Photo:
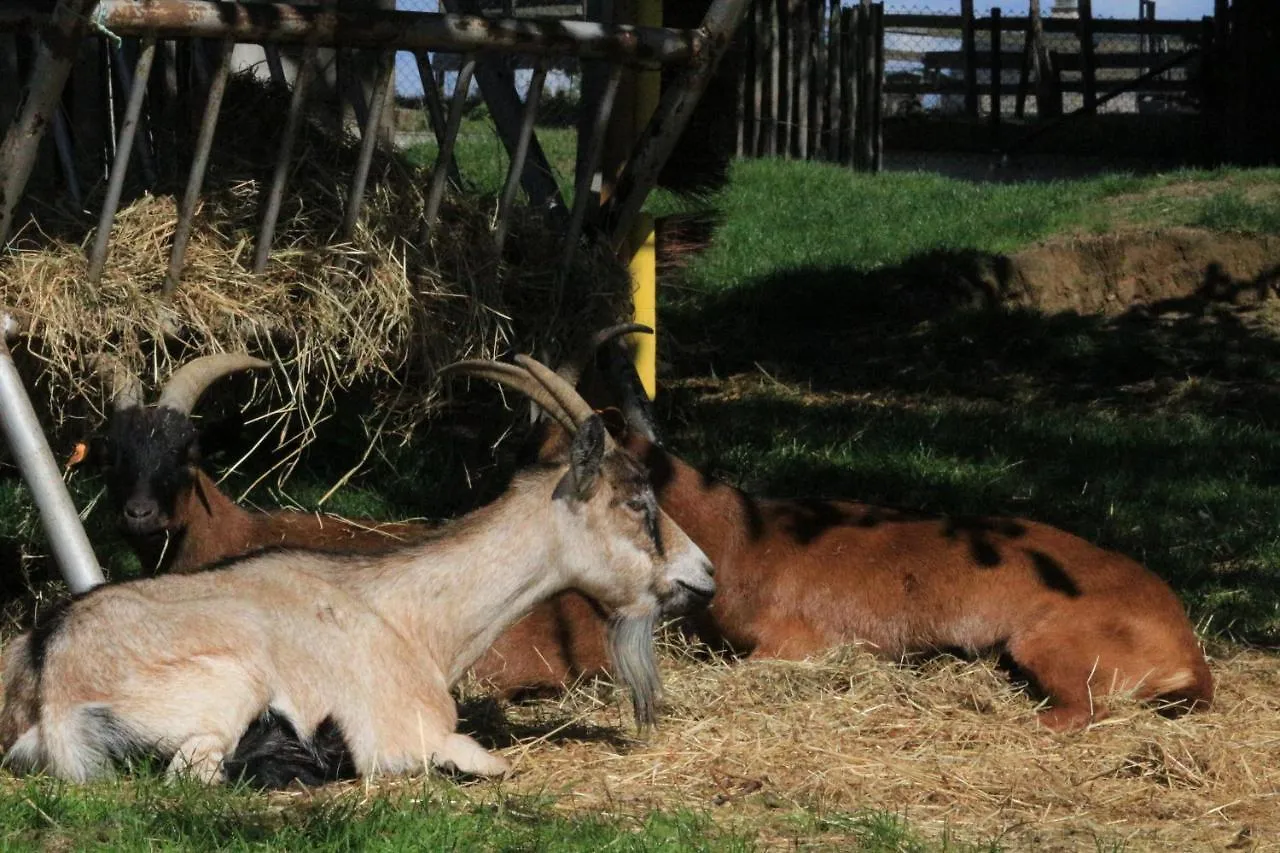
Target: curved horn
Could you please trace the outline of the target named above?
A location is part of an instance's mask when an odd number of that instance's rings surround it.
[[[184,365],[173,373],[161,392],[157,407],[164,407],[189,415],[199,399],[212,383],[225,376],[242,370],[266,368],[270,366],[269,362],[241,353],[228,353],[200,357]]]
[[[110,390],[112,408],[117,412],[141,406],[143,402],[143,387],[140,378],[125,366],[120,359],[110,353],[101,353],[93,358],[93,371],[99,374],[109,373],[108,379]]]
[[[570,384],[576,387],[586,366],[594,359],[599,348],[610,341],[627,334],[654,334],[653,328],[639,323],[624,323],[604,328],[595,332],[573,359],[563,362],[555,371]]]
[[[528,355],[520,354],[515,356],[516,362],[523,367],[544,386],[546,390],[560,405],[577,427],[595,414],[594,409],[577,391],[573,386],[555,372]]]
[[[443,367],[437,373],[443,377],[455,372],[481,377],[513,389],[527,396],[572,434],[577,432],[577,424],[558,400],[523,367],[500,362],[484,360],[464,360]]]

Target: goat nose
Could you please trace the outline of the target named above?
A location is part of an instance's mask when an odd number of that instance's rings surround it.
[[[155,514],[155,507],[147,503],[137,503],[131,502],[126,504],[125,509],[125,513],[130,519],[139,520],[146,520]]]

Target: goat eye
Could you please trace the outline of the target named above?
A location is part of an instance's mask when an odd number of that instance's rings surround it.
[[[640,513],[646,512],[648,505],[647,501],[642,498],[634,498],[626,501],[625,506],[632,511]]]

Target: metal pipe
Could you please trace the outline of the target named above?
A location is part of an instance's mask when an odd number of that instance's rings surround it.
[[[365,193],[369,173],[379,136],[379,132],[395,69],[395,55],[388,52],[379,55],[378,75],[371,98],[367,119],[363,127],[363,137],[342,226],[343,240],[351,240],[354,235]]]
[[[545,59],[539,59],[531,79],[526,101],[525,111],[506,179],[500,199],[494,235],[496,253],[500,256],[508,229],[509,219],[526,161],[548,69]]]
[[[54,113],[54,132],[55,144],[60,162],[64,171],[68,191],[77,210],[81,210],[83,206],[83,199],[75,161],[71,137],[63,109],[59,106]]]
[[[445,136],[446,120],[439,86],[436,81],[429,55],[425,52],[416,52],[415,57],[423,90],[428,120],[437,142],[438,150],[442,147]],[[462,187],[461,176],[456,163],[456,158],[450,157],[447,166],[450,181],[458,188]]]
[[[310,44],[304,53],[301,68],[295,80],[288,114],[283,132],[257,240],[253,269],[254,274],[261,274],[265,269],[270,253],[292,156],[293,146],[302,120],[307,92],[314,76],[318,50],[316,46]]]
[[[76,508],[68,492],[9,350],[6,339],[16,331],[17,324],[10,314],[3,314],[4,334],[0,334],[0,425],[11,452],[36,504],[50,549],[63,577],[73,593],[81,593],[106,581],[85,533]]]
[[[230,71],[232,53],[235,47],[235,41],[223,41],[219,64],[209,90],[190,170],[175,231],[169,266],[163,287],[163,293],[168,296],[176,289],[182,274],[186,249],[190,235],[195,211],[206,174],[222,101]]]
[[[456,52],[498,52],[600,59],[632,65],[693,62],[705,49],[703,34],[698,31],[601,24],[587,21],[518,19],[357,8],[330,9],[281,3],[216,2],[212,0],[100,0],[95,20],[119,36],[233,38],[240,42],[313,43],[319,46]],[[0,29],[24,26],[42,18],[39,0],[7,0],[0,8]]]
[[[135,72],[114,161],[112,167],[106,194],[90,256],[87,276],[89,283],[93,284],[99,281],[107,255],[111,230],[119,204],[133,143],[140,117],[156,49],[156,38],[150,37],[145,39]]]
[[[583,160],[580,178],[575,189],[572,211],[565,239],[561,261],[561,272],[567,273],[577,248],[586,212],[591,196],[591,184],[598,172],[609,121],[621,78],[622,66],[613,65],[599,102],[597,112]],[[556,304],[559,304],[559,289],[557,287]]]
[[[94,0],[58,0],[43,32],[30,78],[29,87],[19,113],[8,129],[0,148],[0,248],[7,244],[18,203],[23,195],[38,154],[39,144],[57,106],[75,57],[79,33],[86,13],[94,4]]]
[[[425,248],[429,240],[430,231],[438,214],[443,197],[448,172],[444,166],[453,156],[453,152],[460,126],[467,96],[476,67],[476,60],[474,56],[468,56],[459,70],[451,103],[444,141],[441,146],[432,172],[424,214],[420,241]]]
[[[144,179],[148,186],[154,185],[157,179],[154,161],[150,147],[150,143],[145,129],[140,135],[135,129],[135,138],[137,142],[140,162],[143,169]],[[120,82],[121,89],[132,93],[134,89],[133,81],[134,77],[130,69],[126,53],[123,44],[115,47],[112,57],[111,63]],[[138,122],[140,128],[145,120],[140,112]],[[149,84],[149,79],[143,87],[144,95]]]

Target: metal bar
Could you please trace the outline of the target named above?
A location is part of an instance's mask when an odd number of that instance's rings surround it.
[[[76,54],[79,31],[86,13],[94,4],[94,0],[58,0],[42,34],[27,93],[18,115],[9,127],[0,150],[0,247],[7,243],[18,203],[23,195],[38,154],[39,144],[57,106]]]
[[[602,221],[608,224],[611,245],[618,250],[629,237],[636,217],[657,180],[661,169],[673,152],[721,58],[727,49],[749,6],[749,0],[713,0],[704,18],[702,32],[706,40],[705,48],[664,94],[659,106],[636,145],[616,184],[615,195],[606,203]]]
[[[394,53],[386,52],[379,55],[378,74],[372,94],[366,122],[363,127],[361,147],[353,179],[341,232],[344,240],[351,240],[354,235],[365,193],[370,168],[379,137],[379,132],[395,69]]]
[[[572,211],[566,232],[561,263],[562,272],[567,271],[573,260],[591,196],[591,188],[588,181],[593,180],[598,170],[604,150],[604,145],[610,117],[621,79],[622,66],[616,64],[611,67],[604,90],[601,95],[582,165],[582,179],[575,188]]]
[[[357,126],[363,129],[368,120],[369,108],[365,101],[363,85],[357,72],[353,68],[356,56],[350,51],[338,50],[335,58],[336,66],[336,74],[340,99],[345,98],[352,108]],[[345,124],[345,114],[340,106],[339,115],[340,124]]]
[[[696,30],[601,24],[589,21],[516,19],[372,9],[362,6],[338,9],[277,3],[217,2],[213,0],[99,0],[96,20],[119,36],[233,38],[240,42],[306,44],[313,40],[317,46],[475,53],[514,53],[599,59],[628,64],[686,64],[696,61],[707,48],[704,34]],[[0,6],[0,28],[24,27],[43,19],[41,0],[8,0]],[[79,10],[89,5],[86,0],[76,5]]]
[[[426,246],[443,198],[448,171],[443,167],[453,156],[453,152],[460,126],[467,96],[476,68],[476,60],[473,56],[467,58],[458,74],[451,103],[445,137],[440,147],[429,186],[421,231],[421,243]]]
[[[54,113],[54,137],[60,163],[63,169],[68,191],[77,210],[83,209],[83,200],[74,155],[72,141],[63,109],[59,106]]]
[[[496,252],[500,257],[507,232],[510,215],[523,171],[548,70],[546,62],[540,62],[536,68],[530,82],[522,124],[500,199],[494,235]]]
[[[16,322],[6,313],[0,320],[5,328],[0,337],[0,424],[13,457],[34,499],[50,549],[64,579],[73,593],[81,593],[105,582],[104,576],[85,533],[75,506],[68,492],[11,355],[6,340],[16,329]]]
[[[179,283],[183,270],[185,254],[191,231],[195,209],[199,199],[207,169],[222,101],[231,67],[231,56],[236,43],[227,39],[222,45],[222,52],[209,91],[175,231],[169,266],[163,287],[163,294],[170,295]]]
[[[260,275],[265,269],[270,253],[297,134],[301,124],[308,90],[315,74],[318,50],[315,45],[309,45],[304,53],[301,68],[295,81],[288,113],[279,148],[255,249],[253,272]]]
[[[144,41],[141,53],[133,77],[132,86],[108,183],[107,191],[89,259],[87,278],[90,284],[96,284],[100,279],[108,252],[111,229],[118,208],[144,100],[156,49],[156,38],[148,37]]]
[[[991,43],[990,116],[990,129],[993,148],[998,149],[1000,140],[1001,122],[1002,65],[1000,15],[1000,9],[996,7],[991,10],[992,27],[990,35]]]
[[[1096,113],[1097,105],[1096,65],[1094,61],[1093,21],[1092,0],[1079,0],[1079,35],[1082,79],[1084,87],[1083,101],[1087,112]]]
[[[270,77],[274,85],[282,87],[287,86],[288,82],[284,70],[278,46],[272,43],[264,43],[262,46]]]
[[[979,114],[979,99],[977,77],[977,58],[974,7],[974,0],[961,0],[961,14],[959,20],[962,33],[961,38],[962,44],[965,115],[976,119]]]
[[[442,146],[446,127],[446,119],[442,103],[442,98],[428,53],[420,51],[414,54],[424,94],[424,99],[428,120],[437,142],[437,151]],[[458,188],[462,187],[461,177],[455,158],[451,156],[447,164],[449,180]]]
[[[128,58],[122,46],[117,46],[112,54],[111,64],[120,83],[121,89],[132,93],[134,89],[134,75],[129,66]],[[138,145],[139,160],[142,167],[145,181],[148,186],[153,185],[156,181],[156,171],[149,140],[145,132],[139,135],[135,128],[134,135]],[[144,97],[150,81],[146,79],[142,88]],[[137,122],[141,125],[144,120],[141,111]]]

